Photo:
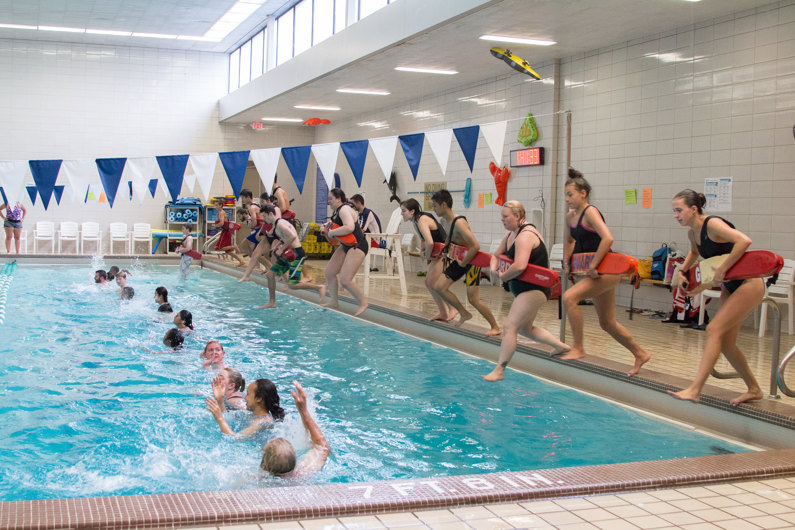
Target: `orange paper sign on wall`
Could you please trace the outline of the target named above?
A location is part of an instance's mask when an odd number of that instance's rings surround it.
[[[652,200],[652,188],[642,188],[642,208],[651,208]]]
[[[478,196],[478,208],[483,208],[484,206],[484,193],[479,193]]]

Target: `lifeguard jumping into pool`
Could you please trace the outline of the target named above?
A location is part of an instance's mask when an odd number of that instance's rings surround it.
[[[215,250],[225,252],[233,256],[238,262],[239,266],[245,266],[246,264],[239,252],[239,249],[233,240],[234,230],[223,208],[223,199],[216,199],[215,203],[215,207],[217,211],[217,218],[214,225],[220,232],[220,236],[215,246]]]
[[[492,257],[491,269],[493,275],[497,275],[502,282],[508,282],[511,292],[515,297],[508,314],[504,321],[500,353],[497,365],[491,373],[482,377],[488,381],[498,381],[504,379],[505,370],[516,349],[518,332],[534,340],[554,347],[553,355],[567,351],[569,347],[558,339],[547,330],[533,324],[537,312],[546,303],[550,296],[550,288],[517,279],[530,264],[545,268],[549,267],[548,253],[542,237],[534,225],[526,223],[526,214],[523,206],[520,202],[512,200],[505,203],[501,211],[501,218],[504,228],[509,231],[503,239]],[[503,272],[498,272],[498,256],[503,254],[513,261],[509,268]]]
[[[601,261],[610,251],[613,240],[611,233],[598,209],[589,203],[591,187],[579,171],[569,168],[567,181],[565,187],[565,200],[569,211],[566,217],[564,253],[564,274],[570,274],[572,255],[582,253],[595,253],[585,276],[580,279],[563,294],[562,301],[571,325],[573,337],[573,344],[571,350],[560,358],[566,360],[583,358],[586,354],[584,348],[584,324],[582,311],[578,305],[580,301],[590,298],[593,300],[601,328],[606,331],[617,341],[631,352],[635,358],[633,366],[628,373],[629,377],[635,375],[650,358],[650,354],[641,348],[626,328],[616,321],[615,310],[615,289],[621,280],[621,276],[616,274],[598,274],[597,269]]]
[[[690,250],[679,272],[679,283],[687,288],[687,273],[696,263],[699,256],[706,258],[721,255],[728,255],[725,261],[714,270],[713,284],[721,286],[721,306],[706,328],[706,342],[696,377],[689,387],[678,392],[668,392],[673,396],[684,400],[699,401],[701,391],[722,352],[747,385],[747,391],[731,401],[734,406],[747,401],[762,399],[763,393],[751,370],[743,353],[737,346],[736,341],[744,320],[752,310],[760,304],[765,294],[764,280],[757,278],[723,282],[726,272],[741,258],[752,242],[748,236],[734,228],[733,224],[719,217],[704,215],[703,208],[706,203],[706,196],[689,189],[677,193],[672,202],[674,216],[680,225],[687,227]]]

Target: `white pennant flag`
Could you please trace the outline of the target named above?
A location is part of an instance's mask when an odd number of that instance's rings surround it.
[[[384,174],[384,178],[388,180],[394,164],[394,161],[398,139],[395,135],[391,137],[387,137],[372,139],[369,140],[369,144]]]
[[[312,145],[312,152],[319,167],[326,183],[329,189],[333,188],[334,177],[340,145],[339,141],[334,143]]]
[[[22,200],[22,194],[25,189],[25,179],[29,166],[27,161],[0,161],[0,184],[3,188],[7,199],[10,205]]]
[[[159,177],[158,178],[158,185],[159,187],[163,192],[166,197],[170,199],[171,196],[164,178],[161,173]]]
[[[128,158],[122,174],[122,179],[125,180],[129,179],[132,183],[133,189],[133,194],[137,197],[139,204],[143,203],[148,193],[148,183],[153,178],[156,162],[155,157],[141,157],[139,158]]]
[[[501,166],[502,164],[504,142],[507,125],[507,121],[504,121],[480,125],[480,130],[492,152],[497,166]]]
[[[183,183],[188,189],[190,193],[193,193],[194,188],[196,181],[196,175],[193,173],[186,172],[183,177]]]
[[[274,183],[279,160],[281,153],[281,148],[272,148],[268,149],[259,149],[250,151],[250,156],[256,168],[264,187],[265,191],[270,194]]]
[[[100,181],[98,169],[96,165],[96,161],[92,159],[82,159],[78,160],[64,160],[62,164],[59,176],[64,175],[67,179],[69,186],[72,190],[71,198],[73,202],[83,200],[91,183],[96,183]]]
[[[209,153],[205,154],[190,154],[189,161],[195,175],[205,202],[209,201],[209,195],[218,157],[217,153]]]
[[[437,131],[427,132],[426,131],[425,136],[439,164],[443,174],[446,174],[450,151],[451,142],[453,133],[453,129],[445,129]]]

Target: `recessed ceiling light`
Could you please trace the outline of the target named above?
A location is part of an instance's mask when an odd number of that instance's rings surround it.
[[[173,35],[154,33],[147,33],[133,32],[132,35],[134,37],[152,38],[163,39],[176,39],[178,35]]]
[[[261,121],[284,122],[297,122],[299,123],[303,121],[302,119],[296,118],[271,117],[264,117],[260,119],[262,120]]]
[[[311,110],[332,111],[337,111],[341,110],[340,107],[334,106],[327,106],[305,105],[295,105],[294,108],[301,109]]]
[[[0,28],[11,29],[23,29],[36,30],[39,28],[36,26],[27,25],[9,24],[0,24]]]
[[[369,95],[380,95],[384,96],[386,95],[390,95],[390,92],[386,91],[377,90],[359,89],[353,89],[341,88],[336,90],[337,92],[344,93],[356,94]]]
[[[557,44],[555,41],[536,39],[531,39],[514,37],[495,35],[483,35],[479,37],[481,40],[510,43],[531,45],[546,46]]]
[[[91,29],[87,29],[84,31],[88,34],[108,35],[121,36],[126,36],[128,37],[132,35],[132,32],[127,31],[105,30]]]
[[[77,33],[85,33],[85,29],[83,28],[60,27],[54,26],[45,26],[39,25],[38,28],[39,30],[48,31],[68,32]]]
[[[457,71],[451,70],[434,69],[426,68],[404,67],[395,67],[395,70],[400,71],[408,72],[425,73],[432,74],[453,75],[458,73]]]

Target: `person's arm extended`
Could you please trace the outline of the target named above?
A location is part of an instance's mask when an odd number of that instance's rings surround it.
[[[468,223],[465,219],[460,219],[456,222],[454,227],[463,244],[469,249],[460,264],[462,267],[466,267],[480,250],[479,243],[472,232]]]
[[[231,435],[235,434],[231,429],[224,418],[223,413],[220,408],[215,398],[205,398],[206,407],[205,408],[212,413],[218,424],[220,428],[223,433]]]
[[[225,395],[224,382],[222,376],[218,375],[213,380],[211,385],[213,394],[216,400],[218,406],[222,414],[226,411],[226,407],[224,401],[224,393]]]
[[[301,472],[308,473],[319,471],[323,467],[330,452],[330,447],[326,439],[321,430],[307,409],[306,394],[299,382],[293,381],[296,390],[291,392],[303,424],[305,428],[309,433],[312,444],[312,448],[300,458],[296,466],[297,471],[300,467]]]

